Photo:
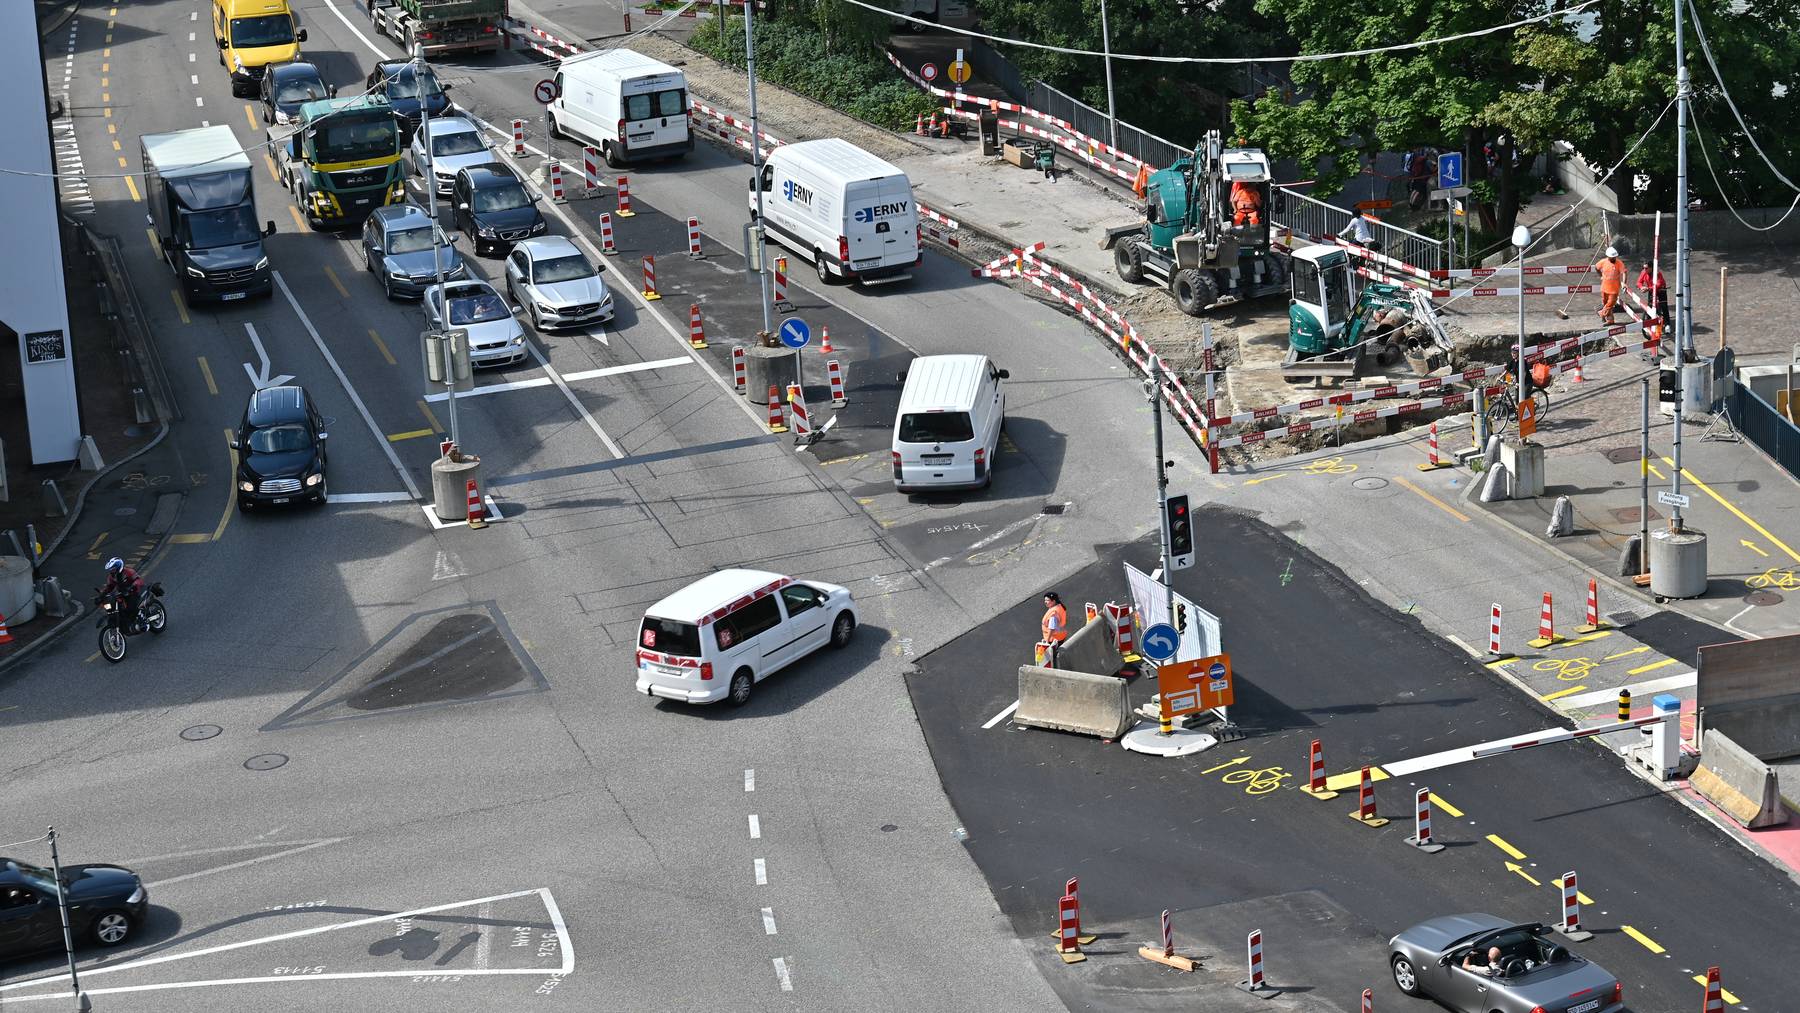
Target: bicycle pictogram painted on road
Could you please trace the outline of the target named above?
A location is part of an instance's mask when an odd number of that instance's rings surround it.
[[[1292,776],[1278,765],[1267,768],[1257,769],[1240,769],[1229,772],[1221,777],[1223,783],[1235,785],[1244,784],[1246,794],[1257,795],[1268,793],[1281,786],[1283,781]]]
[[[1800,576],[1790,569],[1772,567],[1762,573],[1745,579],[1745,586],[1754,590],[1773,588],[1784,590],[1793,590],[1800,587]]]
[[[1313,460],[1302,466],[1302,472],[1311,475],[1334,475],[1349,474],[1358,470],[1358,465],[1353,462],[1347,462],[1340,456]]]
[[[1587,657],[1572,657],[1547,659],[1536,662],[1532,668],[1537,671],[1554,672],[1560,681],[1580,681],[1599,663]]]

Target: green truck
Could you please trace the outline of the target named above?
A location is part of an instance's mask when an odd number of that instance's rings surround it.
[[[416,46],[423,46],[426,57],[448,52],[479,52],[500,50],[505,42],[504,22],[509,14],[507,0],[369,0],[368,12],[374,27],[401,45],[409,55]]]
[[[359,225],[375,208],[405,201],[401,170],[402,124],[383,95],[363,95],[319,100],[302,104],[293,131],[278,138],[272,130],[267,144],[281,184],[292,191],[299,211],[313,228]]]

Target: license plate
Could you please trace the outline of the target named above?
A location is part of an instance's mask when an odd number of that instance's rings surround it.
[[[290,502],[290,497],[279,497],[270,501],[274,504],[284,504]]]
[[[372,198],[357,198],[353,203],[357,206],[362,206],[370,204],[372,202]]]
[[[854,261],[854,266],[858,269],[865,269],[879,266],[880,262],[880,258]]]
[[[246,297],[248,293],[242,292],[232,292],[220,295],[221,301],[228,301],[242,299]]]
[[[1602,1004],[1601,1000],[1597,999],[1570,1008],[1568,1013],[1588,1013],[1599,1008]]]

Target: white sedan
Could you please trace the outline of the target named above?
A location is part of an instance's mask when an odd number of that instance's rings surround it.
[[[406,165],[411,174],[419,179],[421,188],[428,172],[435,174],[437,191],[440,196],[448,196],[452,191],[456,174],[462,168],[486,165],[500,161],[477,126],[466,118],[459,116],[433,116],[428,127],[431,137],[431,158],[429,169],[424,145],[425,129],[415,132],[405,156]]]
[[[518,242],[506,260],[506,285],[508,291],[539,330],[581,326],[609,320],[615,315],[613,299],[600,273],[567,237],[551,235]]]
[[[436,331],[451,328],[465,329],[468,334],[471,365],[478,367],[503,366],[524,360],[528,354],[524,332],[514,315],[512,307],[485,281],[471,279],[432,286],[426,290],[423,303],[429,326]],[[448,314],[444,309],[447,300]]]

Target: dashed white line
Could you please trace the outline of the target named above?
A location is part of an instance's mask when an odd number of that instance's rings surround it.
[[[761,830],[759,816],[756,814],[749,814],[747,818],[748,820],[748,832],[751,839],[760,839],[761,835]]]
[[[551,365],[547,357],[534,344],[529,346],[534,356],[550,380],[560,391],[590,429],[616,459],[622,459],[627,456],[620,446],[602,429],[589,411],[574,394],[562,377]]]
[[[747,768],[744,772],[744,791],[752,793],[755,789],[755,772],[753,768]]]
[[[1016,700],[1001,711],[996,714],[981,726],[984,730],[990,729],[1008,717],[1020,706],[1020,700]]]
[[[327,500],[329,504],[355,504],[408,502],[413,498],[405,491],[393,491],[391,492],[340,493],[328,493]]]
[[[766,863],[765,859],[759,857],[754,859],[754,873],[756,885],[763,886],[768,884]]]
[[[188,35],[187,41],[192,42],[196,41],[196,32],[189,32]]]
[[[198,79],[197,75],[190,75],[190,85],[198,85]]]
[[[204,103],[203,98],[204,97],[196,95],[195,100],[196,107],[203,107]]]
[[[765,907],[761,909],[761,913],[766,935],[777,935],[777,930],[773,914],[771,907]]]
[[[785,992],[793,992],[793,984],[786,959],[778,957],[771,959],[780,989]]]
[[[196,62],[196,57],[194,53],[191,52],[187,54],[188,62],[192,63]]]

